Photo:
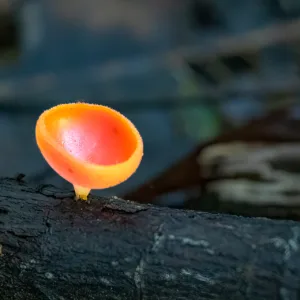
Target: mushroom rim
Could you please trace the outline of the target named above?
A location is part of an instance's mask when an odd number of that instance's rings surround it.
[[[73,102],[75,103],[60,104],[53,107],[44,111],[40,116],[37,121],[36,126],[36,137],[38,136],[37,132],[39,132],[41,136],[46,137],[45,142],[55,149],[64,157],[69,161],[88,169],[93,170],[97,172],[102,170],[109,171],[114,171],[114,169],[118,168],[118,170],[124,166],[129,165],[131,161],[135,159],[140,152],[143,157],[143,141],[141,136],[139,132],[133,123],[126,117],[122,114],[116,110],[104,105],[87,103],[83,102]],[[73,107],[75,106],[84,108],[82,109],[91,108],[97,110],[105,111],[117,115],[131,130],[137,142],[136,148],[132,153],[127,160],[120,163],[114,164],[104,165],[92,163],[79,158],[76,158],[66,151],[52,136],[52,135],[47,128],[45,121],[46,117],[53,113],[67,107]],[[37,143],[39,145],[38,140]]]

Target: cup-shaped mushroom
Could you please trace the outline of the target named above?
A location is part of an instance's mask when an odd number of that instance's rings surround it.
[[[138,131],[131,121],[117,111],[105,106],[85,103],[71,103],[58,105],[42,113],[39,118],[36,125],[36,142],[44,158],[54,171],[74,186],[76,198],[86,200],[91,189],[103,189],[115,186],[127,180],[137,169],[141,161],[143,154],[143,141]]]

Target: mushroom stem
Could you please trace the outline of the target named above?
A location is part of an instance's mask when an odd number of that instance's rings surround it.
[[[91,189],[84,187],[82,187],[77,185],[73,185],[75,192],[75,199],[78,200],[82,200],[86,201],[91,190]]]

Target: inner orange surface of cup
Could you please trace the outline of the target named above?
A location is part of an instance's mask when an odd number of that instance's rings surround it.
[[[73,103],[71,104],[64,104],[56,106],[44,112],[39,118],[36,125],[36,141],[41,152],[48,164],[62,177],[74,185],[85,187],[91,189],[102,189],[114,186],[128,179],[137,169],[141,161],[143,154],[143,141],[138,131],[129,119],[118,112],[105,106],[85,103]]]

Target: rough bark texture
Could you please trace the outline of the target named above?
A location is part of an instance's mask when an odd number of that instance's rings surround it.
[[[156,207],[148,205],[143,205],[115,198],[105,199],[91,197],[90,203],[78,202],[73,201],[73,192],[65,192],[50,186],[30,187],[20,179],[1,179],[0,184],[0,242],[1,246],[0,267],[0,288],[1,300],[38,299],[64,300],[71,299],[127,299],[131,300],[162,299],[224,299],[287,300],[300,299],[300,225],[292,221],[277,221],[259,218],[246,218]]]

